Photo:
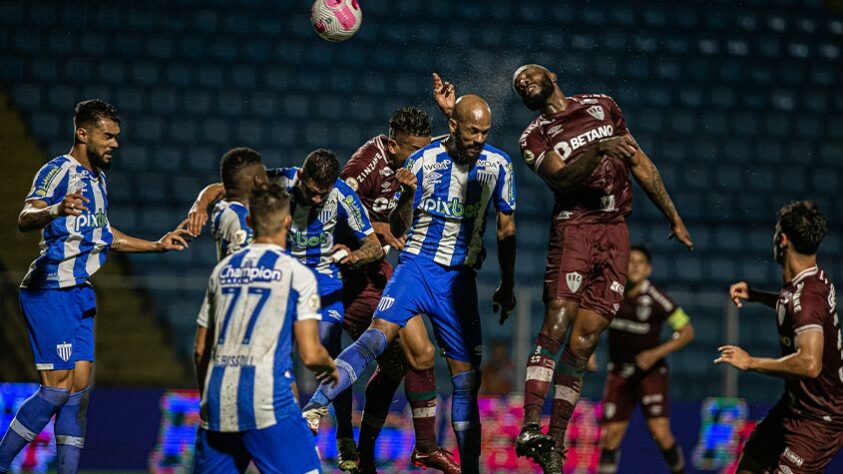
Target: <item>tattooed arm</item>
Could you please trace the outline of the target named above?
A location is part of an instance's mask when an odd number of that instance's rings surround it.
[[[657,168],[647,155],[639,148],[630,160],[632,174],[647,194],[650,199],[661,211],[671,224],[671,233],[669,238],[676,238],[690,250],[693,250],[693,241],[665,187]]]

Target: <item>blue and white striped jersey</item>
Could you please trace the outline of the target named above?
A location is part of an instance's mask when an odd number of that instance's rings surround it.
[[[22,288],[37,289],[66,288],[85,283],[103,264],[114,237],[107,216],[108,204],[105,172],[93,173],[68,154],[54,158],[44,165],[36,175],[26,201],[39,200],[51,205],[61,202],[66,195],[79,191],[90,201],[85,206],[89,209],[79,216],[59,216],[42,229],[41,250],[40,256],[32,263],[21,285]]]
[[[307,207],[297,203],[295,198],[291,199],[291,209],[292,223],[288,238],[288,248],[291,254],[304,264],[320,274],[328,275],[334,278],[340,278],[339,268],[331,258],[331,250],[337,241],[337,232],[349,232],[360,240],[374,232],[367,213],[358,196],[344,181],[337,179],[336,184],[324,201],[317,206]],[[299,178],[299,167],[268,169],[268,176],[291,193]]]
[[[218,261],[250,244],[253,238],[253,231],[246,221],[248,209],[244,204],[235,201],[229,202],[225,200],[221,200],[215,205],[212,216],[211,232],[216,244]]]
[[[223,259],[212,272],[206,297],[197,319],[198,326],[207,328],[212,336],[211,355],[200,407],[201,424],[204,428],[214,431],[232,432],[266,428],[289,416],[302,416],[289,387],[293,380],[293,325],[298,321],[310,319],[320,320],[320,304],[315,276],[312,271],[285,253],[282,247],[270,244],[253,243]]]
[[[427,257],[444,266],[453,267],[462,265],[480,269],[485,257],[483,241],[488,203],[492,202],[496,210],[503,212],[514,212],[516,205],[516,193],[511,159],[506,153],[489,145],[485,146],[475,165],[461,165],[454,162],[442,142],[435,142],[411,155],[406,165],[416,176],[418,184],[414,200],[414,210],[412,224],[408,234],[404,252]]]

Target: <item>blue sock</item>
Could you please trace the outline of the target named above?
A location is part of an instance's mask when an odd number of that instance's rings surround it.
[[[22,404],[0,443],[0,471],[9,471],[11,463],[17,455],[29,442],[33,440],[48,423],[52,416],[66,403],[70,391],[42,386]]]
[[[480,380],[479,371],[473,370],[461,373],[452,377],[453,390],[452,409],[451,415],[453,428],[457,440],[461,461],[461,468],[463,473],[478,473],[481,439],[481,425],[479,416],[478,395]]]
[[[57,470],[59,474],[73,474],[77,472],[84,443],[87,417],[87,410],[90,397],[90,386],[71,395],[65,404],[56,414],[55,433],[57,448]]]
[[[336,425],[336,438],[347,438],[353,436],[352,417],[352,401],[353,403],[351,388],[341,392],[333,401],[333,406]],[[331,322],[320,321],[319,324],[320,341],[327,350],[332,358],[336,358],[341,351],[342,325]]]
[[[357,340],[346,348],[335,361],[339,372],[339,382],[333,387],[322,383],[303,410],[326,406],[332,401],[343,391],[351,386],[370,363],[384,352],[388,341],[384,333],[378,329],[370,328],[365,331]]]

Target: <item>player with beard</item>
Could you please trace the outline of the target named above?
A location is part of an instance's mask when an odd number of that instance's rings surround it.
[[[727,363],[737,368],[785,378],[785,393],[777,404],[755,428],[744,446],[737,470],[738,474],[802,474],[822,472],[843,445],[843,343],[836,303],[835,289],[826,272],[817,265],[817,251],[827,232],[827,222],[814,201],[798,201],[787,204],[779,210],[773,241],[775,261],[782,267],[784,285],[778,294],[753,289],[744,281],[730,287],[730,296],[737,307],[741,309],[743,301],[759,302],[775,310],[782,358],[753,357],[740,347],[729,345],[722,346],[716,364]]]
[[[516,445],[516,453],[534,458],[546,472],[561,473],[564,459],[564,435],[582,389],[583,373],[603,331],[608,327],[623,298],[629,255],[629,239],[625,218],[631,211],[632,196],[630,172],[671,224],[672,234],[691,250],[692,246],[690,235],[666,190],[657,169],[628,132],[622,113],[615,102],[608,96],[595,94],[566,97],[556,83],[556,75],[540,65],[524,65],[513,74],[513,87],[527,108],[541,113],[523,132],[520,143],[523,159],[553,190],[555,199],[544,288],[545,311],[543,324],[528,360],[525,387],[525,418]],[[556,389],[548,435],[541,431],[540,414],[552,380]]]
[[[375,472],[375,442],[386,419],[396,391],[406,374],[405,391],[412,408],[415,431],[415,450],[420,454],[415,461],[422,466],[458,474],[460,468],[437,444],[435,426],[436,415],[435,350],[427,338],[422,316],[416,316],[407,324],[415,329],[403,331],[378,359],[378,367],[366,386],[364,410],[356,450],[351,423],[352,397],[349,388],[333,401],[337,425],[338,467],[343,471]],[[396,175],[411,154],[431,143],[431,124],[426,112],[414,107],[396,110],[389,122],[389,134],[374,137],[358,149],[342,169],[341,177],[358,195],[369,215],[373,227],[381,242],[398,251],[404,248],[404,237],[394,237],[390,229],[389,214],[396,206],[401,185]],[[354,341],[369,327],[385,286],[393,271],[392,265],[383,258],[375,262],[359,267],[342,267],[344,312],[344,327]],[[444,110],[450,111],[453,106],[453,87],[448,88],[434,75],[434,88],[440,92],[435,96]],[[423,340],[404,345],[424,349],[421,353],[403,352],[399,339],[406,339],[414,334],[424,336]],[[340,235],[340,242],[352,250],[359,246],[353,236]]]
[[[450,134],[446,139],[423,148],[409,158],[406,166],[395,174],[402,186],[401,198],[390,218],[392,235],[399,236],[410,228],[398,267],[386,287],[369,328],[337,358],[337,365],[340,370],[340,381],[335,388],[322,384],[305,408],[305,416],[312,425],[318,425],[319,414],[338,394],[351,385],[371,361],[380,356],[403,327],[403,342],[426,340],[426,333],[406,335],[417,330],[406,323],[418,314],[427,314],[450,367],[454,392],[452,406],[452,421],[460,452],[462,473],[479,472],[480,424],[477,394],[480,382],[479,365],[482,346],[475,277],[485,256],[483,233],[487,209],[491,203],[496,208],[498,255],[501,271],[501,283],[492,300],[501,309],[503,321],[515,305],[513,294],[515,251],[515,187],[511,161],[505,153],[485,143],[491,126],[491,111],[480,97],[468,95],[457,100],[449,124]],[[415,449],[411,457],[414,461],[423,456]]]
[[[74,117],[74,144],[69,153],[52,159],[38,171],[17,222],[21,232],[42,231],[41,254],[32,264],[21,285],[20,299],[41,384],[40,388],[22,404],[0,443],[0,472],[7,472],[13,459],[47,424],[54,414],[58,473],[77,473],[85,436],[91,376],[94,358],[94,317],[96,313],[95,295],[89,279],[104,263],[109,249],[121,252],[163,252],[187,248],[187,231],[180,227],[154,242],[128,236],[111,226],[107,217],[108,205],[105,173],[110,167],[120,131],[120,121],[115,107],[101,100],[88,100],[77,104]]]

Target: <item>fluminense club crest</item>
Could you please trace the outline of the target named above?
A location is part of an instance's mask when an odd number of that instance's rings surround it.
[[[595,105],[588,108],[587,111],[591,116],[598,120],[604,120],[605,116],[603,107],[599,105]]]

